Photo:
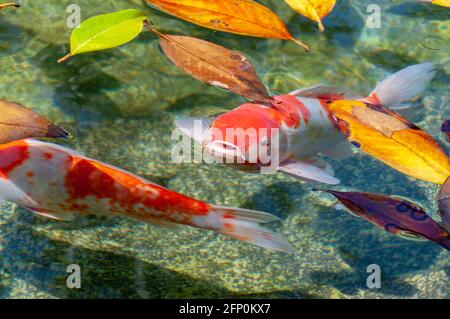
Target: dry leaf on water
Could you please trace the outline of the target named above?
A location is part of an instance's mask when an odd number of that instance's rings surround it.
[[[56,138],[67,137],[68,133],[61,128],[51,123],[47,119],[19,104],[0,100],[0,110],[1,114],[0,123],[0,144],[2,144],[25,138],[34,138],[43,137]]]
[[[444,228],[431,218],[427,214],[422,208],[410,201],[402,198],[369,193],[351,192],[340,192],[332,190],[322,190],[335,196],[346,208],[352,214],[363,218],[380,228],[404,238],[416,240],[428,239],[442,246],[450,251],[450,234]]]
[[[170,35],[162,34],[146,23],[146,26],[160,38],[160,44],[163,51],[174,64],[191,75],[195,78],[208,84],[229,90],[247,98],[260,102],[269,102],[270,98],[266,88],[259,79],[253,66],[244,55],[227,49],[221,46],[196,38],[185,36]]]
[[[395,112],[381,106],[374,106],[358,101],[331,101],[328,105],[329,110],[333,113],[337,120],[339,128],[347,136],[348,140],[358,147],[363,151],[399,171],[413,177],[437,184],[443,184],[450,174],[450,166],[447,155],[438,143],[428,134]]]
[[[272,11],[268,8],[252,0],[145,0],[150,4],[159,9],[182,19],[201,26],[212,29],[242,35],[266,38],[273,38],[293,41],[309,51],[309,47],[305,44],[298,40],[294,39],[281,19]]]
[[[333,9],[336,3],[336,0],[284,0],[289,5],[296,11],[300,14],[318,23],[320,32],[324,32],[324,26],[322,21]]]
[[[15,3],[3,3],[5,4],[0,4],[0,10],[5,8],[8,7],[20,7],[20,5]]]
[[[437,5],[445,7],[450,8],[450,0],[422,0],[422,2],[427,2]]]

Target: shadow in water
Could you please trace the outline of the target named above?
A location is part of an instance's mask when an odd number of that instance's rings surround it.
[[[335,246],[344,262],[352,268],[350,270],[338,273],[325,271],[317,271],[310,274],[316,284],[332,284],[341,291],[348,294],[354,294],[361,290],[368,290],[366,280],[369,275],[366,268],[373,263],[381,266],[382,276],[382,288],[377,290],[378,293],[389,294],[400,296],[411,297],[417,292],[417,288],[403,281],[402,277],[409,273],[424,271],[432,267],[436,258],[442,251],[441,247],[431,242],[424,242],[410,241],[385,233],[387,238],[382,238],[384,231],[376,228],[364,220],[352,216],[342,211],[337,211],[332,208],[325,208],[317,207],[320,217],[315,220],[312,227],[321,231],[330,230],[330,237],[323,238]]]
[[[448,10],[442,7],[429,4],[430,3],[418,3],[407,2],[398,4],[391,6],[388,12],[394,14],[414,18],[423,18],[429,20],[440,20],[444,21],[449,19]]]
[[[287,212],[295,211],[300,205],[302,201],[302,197],[308,192],[310,188],[294,179],[293,182],[279,182],[268,187],[253,195],[250,201],[244,204],[243,207],[247,207],[251,209],[268,212],[282,219],[287,218]]]
[[[31,228],[34,218],[30,213],[19,212],[17,219],[2,226],[13,231],[6,233],[0,261],[0,297],[10,297],[12,279],[20,279],[34,286],[38,291],[45,292],[59,298],[314,298],[305,291],[296,290],[290,291],[272,291],[244,294],[231,291],[210,280],[201,279],[146,262],[134,257],[111,252],[73,246],[67,243],[47,238]],[[69,289],[66,285],[67,276],[66,267],[72,264],[78,264],[81,269],[81,289]],[[21,295],[30,295],[25,290]]]
[[[28,38],[28,36],[23,34],[23,33],[27,32],[3,20],[0,20],[0,58],[2,58],[20,51],[24,45],[24,40]]]
[[[50,44],[38,52],[33,58],[33,63],[43,70],[48,78],[52,80],[55,84],[55,94],[54,98],[57,105],[65,112],[73,116],[83,122],[88,122],[102,117],[115,116],[120,115],[120,110],[111,98],[107,96],[104,92],[113,91],[120,89],[121,81],[113,76],[105,73],[98,66],[103,61],[111,59],[111,56],[102,52],[94,54],[96,63],[92,63],[92,55],[85,56],[81,55],[67,62],[63,65],[59,65],[55,62],[60,58],[60,47],[55,45]],[[120,55],[120,51],[115,51],[111,54]]]
[[[325,32],[321,34],[318,30],[317,23],[310,20],[298,14],[294,14],[288,23],[288,26],[294,35],[298,34],[300,39],[302,34],[307,34],[311,36],[325,36],[329,45],[333,44],[335,47],[351,51],[354,47],[359,39],[361,32],[364,28],[365,24],[363,17],[356,6],[351,5],[349,1],[341,1],[324,20]]]

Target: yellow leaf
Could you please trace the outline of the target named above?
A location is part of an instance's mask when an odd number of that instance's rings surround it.
[[[449,8],[450,8],[450,0],[422,0],[425,2],[431,2],[433,4],[446,7]]]
[[[309,47],[300,41],[293,38],[282,21],[276,14],[266,7],[252,0],[145,0],[150,4],[159,9],[182,19],[201,26],[212,29],[242,35],[266,38],[271,38],[287,40],[292,40],[309,51]]]
[[[332,11],[336,3],[336,0],[286,0],[284,1],[300,14],[312,20],[317,22],[319,25],[319,31],[322,32],[324,31],[324,28],[322,20]]]
[[[382,107],[371,106],[359,101],[334,101],[327,106],[335,116],[342,131],[352,143],[368,154],[397,170],[407,175],[436,184],[443,184],[450,175],[450,168],[449,159],[438,143],[428,134],[396,113]]]

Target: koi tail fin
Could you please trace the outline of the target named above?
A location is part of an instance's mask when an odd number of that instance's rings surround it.
[[[293,247],[278,234],[263,226],[261,224],[275,221],[279,219],[273,215],[267,213],[256,211],[243,209],[218,206],[212,206],[211,212],[196,223],[198,227],[205,229],[213,230],[219,233],[231,236],[237,239],[250,243],[254,245],[273,250],[290,253],[294,252]]]
[[[376,104],[380,104],[392,109],[404,109],[410,107],[415,98],[416,98],[423,94],[436,73],[434,64],[430,62],[410,66],[392,75],[378,84],[365,101]]]

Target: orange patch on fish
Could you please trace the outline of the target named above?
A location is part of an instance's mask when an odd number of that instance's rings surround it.
[[[2,148],[0,145],[0,177],[7,178],[10,173],[28,159],[29,157],[28,147],[26,143],[19,141],[18,142],[10,143],[7,148]]]

